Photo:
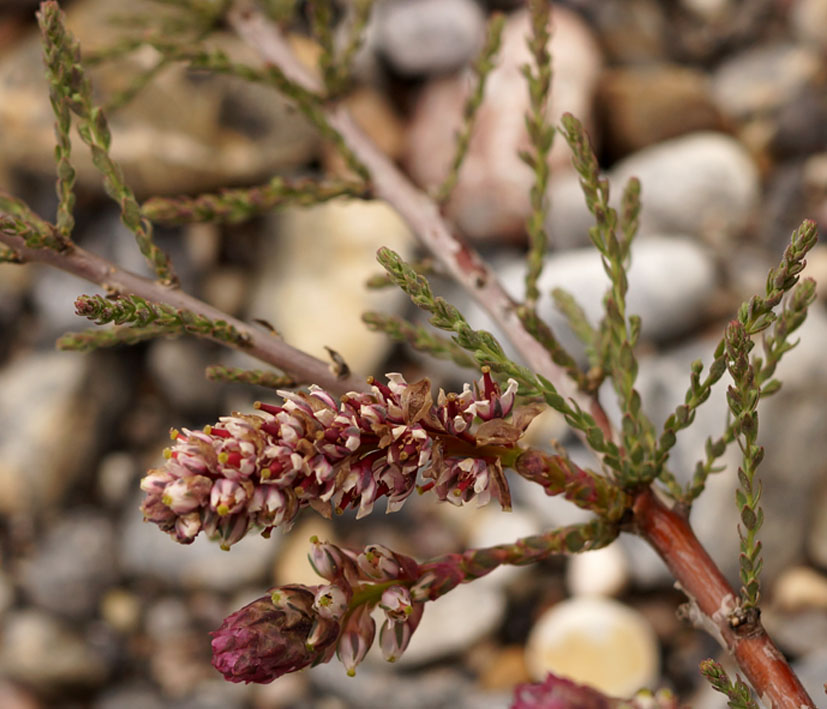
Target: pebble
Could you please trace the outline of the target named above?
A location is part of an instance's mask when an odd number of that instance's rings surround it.
[[[92,413],[81,405],[82,387],[88,372],[90,359],[75,353],[51,352],[31,352],[6,364],[0,374],[0,446],[0,514],[12,516],[37,512],[41,514],[53,508],[84,472],[96,433],[92,425],[83,425],[84,419]],[[85,395],[82,399],[89,405],[93,400]]]
[[[775,111],[789,101],[809,82],[814,79],[820,70],[821,61],[817,53],[801,45],[789,44],[775,44],[755,47],[729,57],[714,71],[711,78],[713,95],[718,106],[724,114],[737,119],[744,119],[758,114]]]
[[[644,64],[665,59],[670,50],[667,44],[668,27],[663,5],[655,0],[600,0],[590,3],[592,19],[598,30],[601,44],[605,49],[608,61],[615,65],[625,65]]]
[[[629,561],[622,547],[618,544],[611,544],[606,547],[592,551],[573,555],[568,560],[566,572],[566,583],[569,593],[573,596],[615,596],[620,594],[628,584],[630,579]]]
[[[630,177],[637,177],[642,184],[641,199],[640,234],[683,234],[718,245],[745,229],[758,203],[760,187],[758,170],[744,148],[734,139],[721,133],[700,132],[665,141],[632,154],[615,165],[608,175],[611,187],[610,202],[615,208],[619,206],[623,190]],[[588,230],[595,222],[588,211],[576,176],[563,174],[554,176],[549,187],[550,209],[546,224],[553,248],[568,248],[589,243]]]
[[[704,73],[684,66],[668,64],[649,65],[620,67],[606,70],[601,79],[598,91],[598,104],[604,130],[603,142],[606,150],[614,157],[620,157],[653,144],[691,132],[718,129],[722,123],[710,94],[708,81]]]
[[[133,592],[120,588],[112,588],[103,596],[100,606],[101,617],[116,631],[125,635],[134,632],[138,629],[142,610],[140,600]]]
[[[138,488],[139,471],[133,456],[125,451],[118,451],[110,453],[103,457],[98,467],[98,490],[103,501],[115,508],[120,508],[131,497],[133,490]]]
[[[616,601],[598,597],[582,597],[563,601],[553,606],[538,618],[530,634],[526,648],[526,660],[529,672],[535,681],[541,681],[550,672],[593,687],[612,696],[631,696],[642,687],[653,687],[659,677],[659,650],[655,633],[643,616],[636,611]]]
[[[823,0],[797,0],[792,6],[790,16],[791,26],[797,38],[811,44],[822,51],[827,47],[827,2]]]
[[[21,578],[23,588],[33,603],[57,615],[81,621],[95,610],[104,591],[116,578],[115,528],[106,517],[86,508],[67,514],[41,539],[32,557],[26,560]]]
[[[285,537],[276,559],[273,574],[276,584],[280,585],[289,584],[303,584],[312,586],[323,582],[319,575],[313,569],[308,558],[311,547],[310,539],[315,536],[321,540],[333,543],[337,543],[336,537],[331,522],[317,515],[307,514]]]
[[[469,62],[481,48],[485,32],[485,17],[479,5],[472,0],[392,0],[379,4],[376,8],[376,46],[398,73],[405,75],[423,75],[443,73],[459,68]]]
[[[383,665],[375,666],[366,662],[357,668],[355,680],[347,676],[342,666],[335,660],[308,671],[312,682],[330,704],[323,705],[320,700],[315,706],[342,709],[346,707],[357,707],[363,709],[417,709],[500,709],[507,704],[510,697],[501,693],[486,693],[479,690],[465,672],[458,668],[447,664],[417,670],[415,674],[404,674],[398,671],[395,665]]]
[[[397,214],[385,203],[338,200],[311,208],[286,210],[274,218],[272,223],[279,236],[277,242],[268,246],[262,260],[258,278],[252,290],[248,313],[250,317],[262,318],[271,323],[288,343],[326,361],[331,361],[326,346],[339,353],[354,373],[378,375],[377,369],[393,343],[383,333],[369,333],[361,321],[362,313],[369,310],[392,312],[402,307],[408,298],[398,289],[367,290],[363,285],[368,278],[381,270],[374,259],[377,249],[385,245],[406,258],[410,254],[411,234]]]
[[[139,509],[141,500],[137,499],[127,508],[118,542],[118,557],[124,572],[153,578],[171,586],[208,589],[216,591],[232,591],[242,586],[259,582],[267,578],[273,557],[281,543],[281,535],[275,532],[269,540],[255,533],[250,534],[233,546],[230,552],[222,551],[218,545],[200,534],[191,545],[180,545],[153,524],[143,522]]]
[[[523,116],[528,106],[528,93],[520,67],[531,60],[525,41],[529,29],[529,18],[526,9],[508,15],[497,67],[488,76],[484,102],[478,111],[467,157],[446,211],[468,237],[483,240],[513,240],[522,238],[525,220],[530,211],[529,193],[533,182],[532,171],[518,158],[517,151],[529,147]],[[429,189],[440,185],[448,172],[454,151],[455,135],[462,123],[463,106],[474,84],[469,75],[461,74],[428,82],[419,97],[410,126],[406,165],[415,180]],[[576,114],[587,127],[593,124],[591,107],[602,61],[595,39],[583,21],[571,11],[558,7],[554,13],[554,27],[550,47],[554,60],[554,77],[549,118],[556,123],[564,111]],[[553,170],[569,170],[570,156],[564,141],[557,137],[548,160]]]
[[[45,695],[58,695],[67,689],[81,687],[92,688],[101,686],[110,671],[103,657],[92,648],[85,638],[71,630],[49,615],[32,609],[10,613],[5,620],[4,640],[0,653],[0,663],[9,678],[37,688],[38,693]]]
[[[637,177],[642,183],[642,204],[640,233],[663,232],[685,234],[702,238],[712,243],[719,243],[727,235],[740,233],[746,226],[758,204],[760,189],[758,170],[750,157],[738,141],[722,133],[700,132],[673,139],[635,153],[614,166],[611,173],[612,182],[616,187],[616,198],[620,197],[623,187],[630,177]]]
[[[827,485],[822,484],[815,494],[812,504],[814,514],[807,537],[807,551],[810,558],[823,570],[827,570]]]
[[[146,361],[148,370],[154,380],[155,385],[169,405],[179,411],[203,416],[205,412],[216,410],[219,394],[219,387],[205,380],[205,368],[215,361],[214,352],[202,341],[188,337],[174,339],[162,338],[153,340],[149,345]]]
[[[809,567],[803,566],[788,568],[776,581],[773,587],[772,599],[774,604],[783,610],[792,611],[807,607],[819,609],[827,609],[827,576]]]

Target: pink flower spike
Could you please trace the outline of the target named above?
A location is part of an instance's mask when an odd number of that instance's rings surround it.
[[[371,607],[366,604],[357,607],[346,620],[337,648],[337,656],[344,666],[349,676],[354,676],[356,667],[362,662],[373,642],[376,628],[375,622],[371,616]]]

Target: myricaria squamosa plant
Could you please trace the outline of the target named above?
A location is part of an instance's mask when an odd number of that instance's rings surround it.
[[[142,480],[144,518],[184,545],[203,533],[228,550],[246,534],[289,530],[304,507],[327,518],[354,509],[356,517],[399,510],[413,493],[456,506],[495,504],[510,510],[509,476],[518,476],[595,514],[592,520],[499,545],[419,561],[378,544],[352,549],[313,538],[308,554],[320,583],[282,585],[230,615],[212,635],[213,666],[232,682],[263,682],[337,658],[351,675],[375,642],[389,662],[403,655],[430,602],[504,564],[521,565],[607,546],[622,533],[638,534],[658,552],[689,599],[689,617],[720,639],[757,695],[773,707],[815,707],[760,621],[761,523],[758,429],[760,401],[780,388],[773,374],[814,298],[814,283],[798,278],[817,236],[814,222],[804,221],[760,293],[742,305],[723,334],[710,364],[693,363],[685,399],[660,427],[646,416],[636,385],[640,319],[627,310],[627,275],[640,207],[641,185],[634,179],[625,188],[620,209],[614,209],[584,128],[568,114],[557,128],[546,119],[552,75],[548,50],[550,5],[530,0],[532,63],[524,68],[530,98],[526,126],[531,146],[520,155],[534,174],[524,303],[514,301],[479,254],[458,238],[440,211],[457,181],[489,72],[496,62],[503,22],[495,14],[481,53],[450,173],[433,196],[421,191],[363,134],[339,100],[351,86],[350,69],[373,3],[355,0],[342,16],[345,43],[335,42],[333,5],[327,0],[308,3],[308,23],[319,45],[319,72],[313,73],[294,56],[277,22],[292,4],[268,3],[266,11],[246,2],[180,2],[170,4],[179,15],[142,19],[143,34],[110,53],[149,44],[166,63],[177,62],[267,85],[288,97],[340,154],[348,175],[319,182],[275,177],[264,185],[181,198],[157,197],[139,203],[110,154],[111,137],[105,111],[97,104],[76,42],[55,2],[43,2],[38,15],[55,117],[58,209],[55,224],[38,217],[22,200],[0,193],[0,256],[9,263],[44,262],[104,286],[107,296],[80,296],[76,313],[108,327],[66,335],[58,344],[67,350],[131,344],[159,336],[196,335],[252,355],[278,371],[212,367],[208,377],[269,386],[276,394],[250,412],[233,413],[200,430],[174,430],[164,461]],[[336,355],[327,363],[292,347],[267,328],[253,327],[181,291],[170,259],[155,245],[152,223],[237,222],[285,205],[309,205],[342,196],[382,199],[394,207],[438,264],[487,310],[521,357],[515,362],[492,334],[472,328],[457,308],[434,294],[423,271],[386,248],[377,254],[388,284],[399,286],[447,337],[396,316],[367,313],[365,324],[426,353],[477,371],[457,393],[435,388],[427,378],[408,382],[400,373],[362,379]],[[537,313],[538,281],[547,244],[545,221],[549,149],[557,132],[568,142],[594,226],[588,233],[609,278],[601,321],[590,324],[571,295],[557,291],[554,297],[584,343],[590,366],[584,371]],[[69,130],[74,125],[156,278],[140,278],[73,242],[75,191]],[[736,594],[697,540],[687,514],[729,444],[736,441],[743,453],[736,502],[741,540],[741,592]],[[571,707],[676,707],[678,701],[666,691],[618,700],[552,674],[542,683],[517,687],[515,709]],[[718,439],[709,441],[689,483],[683,486],[669,466],[670,451],[719,380],[728,374],[729,423]],[[560,447],[552,451],[529,446],[524,435],[530,420],[546,407],[559,412],[595,455],[593,469],[576,464]],[[231,27],[264,61],[259,66],[240,64],[201,43],[218,27]],[[736,706],[757,706],[746,684],[709,660],[701,671]],[[603,381],[609,381],[619,403],[619,422],[609,419],[597,395]],[[134,100],[146,75],[112,103]],[[758,338],[763,339],[763,357],[751,352]]]

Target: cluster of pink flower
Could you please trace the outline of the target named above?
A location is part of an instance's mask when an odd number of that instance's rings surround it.
[[[379,632],[380,644],[385,660],[394,661],[404,652],[422,616],[428,589],[419,582],[419,567],[414,560],[377,545],[369,546],[358,552],[315,540],[309,558],[317,572],[330,583],[316,586],[289,585],[275,588],[270,595],[259,598],[226,618],[220,628],[212,633],[213,664],[230,682],[269,682],[287,673],[329,661],[335,652],[351,676],[364,658],[375,638],[376,624],[371,614],[376,605],[384,611],[385,620]]]
[[[535,411],[512,412],[518,384],[510,379],[504,393],[485,368],[481,379],[458,394],[440,392],[434,405],[429,380],[408,384],[400,374],[389,374],[387,385],[372,381],[372,391],[348,393],[338,403],[330,394],[315,386],[307,392],[278,392],[285,399],[282,405],[257,404],[258,414],[233,414],[200,431],[173,432],[174,446],[166,451],[167,462],[162,468],[150,470],[140,485],[147,495],[142,506],[144,516],[183,543],[190,543],[201,530],[228,548],[256,526],[266,535],[275,527],[289,528],[301,507],[310,506],[325,516],[351,508],[358,508],[358,518],[370,513],[377,498],[387,496],[387,511],[397,511],[415,488],[419,472],[426,479],[419,490],[433,490],[439,498],[460,505],[476,498],[483,505],[493,497],[505,508],[510,508],[510,495],[500,459],[503,448],[513,448]]]

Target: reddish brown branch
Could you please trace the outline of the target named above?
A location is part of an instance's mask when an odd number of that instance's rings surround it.
[[[0,232],[0,242],[14,249],[24,262],[44,263],[97,284],[111,294],[136,295],[150,301],[168,304],[177,309],[190,311],[213,320],[223,320],[248,337],[246,344],[235,347],[241,351],[282,370],[299,382],[317,384],[328,390],[339,394],[367,388],[366,381],[353,374],[341,379],[336,377],[327,363],[291,346],[265,330],[255,328],[179,290],[129,272],[93,253],[74,245],[63,251],[45,248],[35,249],[26,247],[22,238]],[[222,339],[221,344],[234,346]]]
[[[737,609],[737,596],[720,571],[695,536],[685,517],[666,507],[648,488],[637,496],[633,508],[637,531],[652,545],[664,561],[690,600],[690,616],[693,621],[715,636],[733,656],[760,698],[774,709],[800,709],[804,707],[816,708],[814,703],[764,629],[757,615],[745,622],[735,624],[733,612]]]

